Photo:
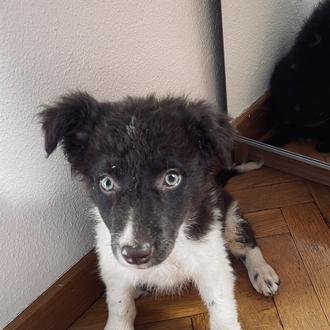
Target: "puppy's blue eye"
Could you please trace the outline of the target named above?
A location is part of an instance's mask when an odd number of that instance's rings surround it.
[[[105,192],[109,192],[114,189],[114,184],[110,177],[108,176],[106,176],[102,178],[101,179],[99,183],[101,190],[103,190]]]
[[[171,170],[167,172],[164,178],[164,185],[166,185],[168,187],[173,188],[177,186],[181,183],[182,178],[181,174],[174,170]]]

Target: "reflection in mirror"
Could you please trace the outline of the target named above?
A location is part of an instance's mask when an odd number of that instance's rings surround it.
[[[237,128],[241,135],[314,158],[330,164],[330,0],[277,0],[267,1],[253,0],[249,1],[239,0],[222,0],[222,10],[228,110],[229,114],[234,117]]]

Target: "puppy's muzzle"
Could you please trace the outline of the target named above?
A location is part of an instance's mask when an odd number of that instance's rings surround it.
[[[122,246],[121,253],[126,262],[133,265],[140,265],[148,263],[151,257],[152,253],[152,246],[148,243],[144,243],[142,244],[138,244],[133,246],[129,245]]]

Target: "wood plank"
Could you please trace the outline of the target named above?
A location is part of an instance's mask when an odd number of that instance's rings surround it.
[[[260,169],[256,170],[243,174],[237,176],[231,179],[230,180],[227,185],[227,189],[232,192],[235,191],[249,188],[254,187],[259,187],[288,182],[297,181],[299,180],[299,178],[290,174],[265,166]]]
[[[262,210],[282,207],[309,202],[313,200],[311,195],[304,182],[300,181],[278,184],[262,187],[253,188],[236,191],[231,194],[239,201],[240,208],[243,213],[245,213]]]
[[[181,294],[183,295],[168,295],[156,296],[156,297],[148,295],[140,299],[136,302],[137,309],[137,313],[136,324],[142,324],[165,320],[170,319],[186,317],[196,314],[200,314],[206,312],[206,309],[201,300],[196,290],[192,289]]]
[[[320,210],[322,215],[326,222],[329,228],[330,226],[330,187],[311,182],[309,181],[307,184],[310,190],[315,202]]]
[[[97,270],[97,259],[94,251],[91,251],[85,256],[39,297],[24,311],[13,321],[5,328],[6,330],[13,329],[31,329],[35,330],[40,329],[65,329],[88,309],[102,294],[104,290],[103,286],[98,277]]]
[[[257,238],[265,237],[282,234],[289,233],[289,230],[286,222],[280,209],[272,209],[270,210],[266,210],[260,211],[244,214],[245,218],[246,218],[252,227],[254,231]]]
[[[193,327],[194,330],[209,330],[209,318],[207,313],[203,313],[203,314],[192,315],[191,319]]]
[[[318,209],[314,203],[310,204],[293,206],[291,207],[283,208],[283,213],[287,222],[293,238],[307,270],[330,325],[330,248],[330,230],[324,222]]]
[[[92,330],[103,329],[106,323],[107,317],[107,307],[105,299],[105,297],[103,296],[97,300],[91,307],[88,311],[87,311],[75,322],[67,329],[71,330]]]
[[[274,268],[278,272],[281,279],[281,286],[279,291],[274,298],[277,309],[284,329],[290,329],[309,330],[313,329],[324,330],[329,329],[329,325],[326,318],[305,267],[291,236],[287,234],[259,239],[258,242],[268,261]]]

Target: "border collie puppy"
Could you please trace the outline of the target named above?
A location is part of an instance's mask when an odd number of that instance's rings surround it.
[[[99,102],[86,93],[77,92],[63,97],[55,104],[47,107],[40,113],[45,139],[45,146],[48,156],[61,144],[74,173],[79,174],[87,184],[94,206],[93,212],[96,220],[96,245],[101,276],[105,284],[108,309],[108,321],[105,328],[115,330],[134,330],[136,288],[142,287],[166,291],[178,288],[190,281],[195,284],[209,311],[211,330],[236,330],[241,329],[238,321],[234,293],[234,275],[228,256],[229,252],[243,261],[247,269],[253,287],[260,293],[271,297],[279,288],[279,277],[264,259],[248,223],[239,212],[238,205],[216,180],[222,170],[230,169],[234,133],[226,115],[219,112],[215,113],[206,102],[169,97],[161,99],[151,96],[144,98],[127,98],[121,102]]]
[[[291,50],[276,66],[271,79],[271,94],[269,103],[270,111],[269,124],[274,127],[274,135],[266,142],[276,146],[281,146],[297,138],[314,138],[318,140],[316,148],[319,152],[330,152],[330,0],[325,0],[317,7],[302,28]]]

